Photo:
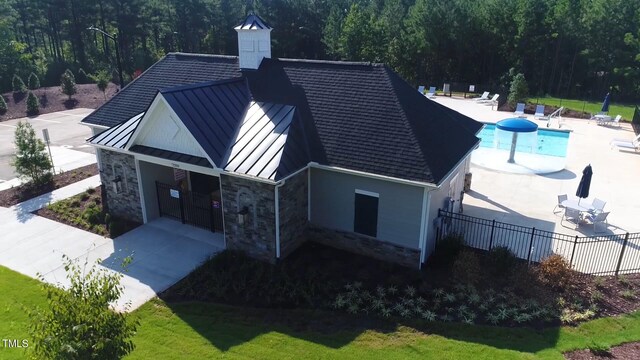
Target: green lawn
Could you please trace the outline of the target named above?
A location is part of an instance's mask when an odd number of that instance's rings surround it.
[[[594,342],[605,346],[640,340],[640,313],[623,317],[594,320],[574,328],[567,327],[538,330],[518,328],[514,329],[438,323],[418,326],[391,325],[377,330],[371,330],[366,321],[346,316],[313,311],[282,311],[250,309],[203,303],[168,304],[158,300],[152,300],[134,313],[140,320],[139,332],[135,339],[136,349],[128,358],[133,359],[161,358],[166,359],[191,359],[214,358],[249,359],[260,358],[269,359],[330,358],[363,359],[375,358],[386,359],[428,358],[451,359],[562,359],[562,351],[587,347]],[[37,282],[0,266],[0,309],[2,316],[0,323],[0,338],[27,338],[27,318],[22,306],[30,307],[44,304],[44,296]],[[20,359],[26,356],[22,350],[2,348],[0,342],[0,359]],[[361,322],[359,326],[346,326],[349,330],[334,331],[333,325],[335,321],[351,324]]]
[[[601,111],[602,105],[602,101],[598,102],[594,102],[578,100],[554,98],[554,97],[532,97],[527,100],[527,102],[535,104],[536,103],[558,107],[563,106],[567,109],[595,114]],[[629,121],[633,118],[635,107],[634,105],[611,104],[608,113],[613,116],[621,115],[624,120]]]

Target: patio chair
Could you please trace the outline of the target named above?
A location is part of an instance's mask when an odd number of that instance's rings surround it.
[[[566,221],[575,225],[574,229],[578,228],[580,223],[582,220],[582,218],[580,210],[565,207],[565,210],[563,216],[561,220],[561,226],[568,227],[563,224],[563,221]]]
[[[486,101],[484,100],[489,100],[489,93],[490,92],[486,91],[478,98],[474,99],[474,101],[479,102]]]
[[[424,95],[425,86],[424,85],[420,85],[418,88],[418,92],[423,95]]]
[[[613,124],[617,125],[617,127],[620,127],[620,120],[622,119],[621,115],[617,115],[613,121]]]
[[[429,90],[426,95],[427,98],[435,98],[436,94],[436,87],[430,87]]]
[[[546,119],[545,115],[544,114],[545,106],[543,105],[537,105],[536,108],[534,116],[535,119]]]
[[[595,197],[592,203],[593,210],[592,213],[597,214],[595,213],[603,212],[603,210],[606,204],[606,202],[600,199],[596,198]]]
[[[596,225],[599,223],[603,223],[607,225],[608,227],[608,223],[607,218],[610,213],[611,212],[598,212],[600,213],[586,215],[584,219],[588,220],[594,227],[594,232],[598,233],[597,232],[596,229]]]
[[[481,102],[482,103],[486,105],[497,105],[497,101],[499,97],[499,94],[494,94],[494,95],[491,99]]]
[[[615,146],[620,150],[632,150],[636,151],[640,150],[640,135],[638,135],[632,140],[619,139],[615,139],[610,142],[611,147]]]
[[[558,195],[557,198],[558,202],[557,203],[553,210],[554,213],[557,213],[556,209],[561,208],[559,209],[563,209],[565,208],[563,204],[561,203],[569,199],[567,194],[562,194],[564,195]]]
[[[516,108],[515,112],[514,110],[514,115],[520,117],[525,117],[524,113],[525,105],[524,103],[517,103]]]

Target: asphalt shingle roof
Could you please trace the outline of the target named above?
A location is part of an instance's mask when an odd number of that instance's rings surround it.
[[[124,89],[110,101],[82,121],[86,123],[113,126],[145,110],[159,89],[177,85],[242,77],[247,78],[252,100],[256,101],[295,106],[296,113],[290,129],[278,175],[290,173],[302,167],[309,161],[376,174],[430,183],[439,183],[448,173],[479,141],[475,136],[482,124],[425,98],[386,66],[378,64],[276,59],[263,59],[259,69],[241,72],[238,67],[237,58],[202,55],[169,54]]]

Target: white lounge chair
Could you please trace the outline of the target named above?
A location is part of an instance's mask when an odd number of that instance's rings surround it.
[[[608,223],[607,218],[610,212],[600,212],[593,214],[589,214],[584,217],[584,219],[589,221],[589,222],[593,224],[594,228],[594,232],[598,232],[596,230],[596,225],[599,223],[606,223],[608,227]]]
[[[524,111],[525,107],[525,104],[523,103],[517,103],[516,108],[515,112],[514,110],[514,115],[518,117],[525,117]]]
[[[422,94],[423,96],[424,94],[425,86],[421,85],[418,88],[418,92]]]
[[[488,99],[483,101],[479,101],[479,103],[490,105],[492,105],[497,104],[497,99],[499,98],[499,94],[494,94],[494,96],[490,99]]]
[[[611,117],[607,116],[599,118],[596,119],[596,124],[599,125],[606,125],[611,123],[616,124],[617,124],[618,128],[620,126],[619,123],[621,119],[621,115],[617,115],[613,120]]]
[[[620,151],[620,149],[627,150],[632,150],[636,151],[640,150],[640,134],[633,139],[634,140],[619,139],[615,139],[610,142],[611,147],[616,146]]]
[[[545,115],[544,114],[545,106],[543,105],[537,105],[536,108],[534,116],[535,119],[546,119]]]
[[[474,101],[479,102],[486,101],[484,100],[489,100],[489,93],[490,92],[486,91],[478,98],[474,99]]]
[[[426,95],[427,98],[435,98],[436,94],[436,87],[430,87],[429,90]]]

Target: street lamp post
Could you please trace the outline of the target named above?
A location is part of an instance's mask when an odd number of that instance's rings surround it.
[[[115,44],[116,59],[118,68],[120,87],[121,90],[124,85],[122,67],[121,63],[119,50],[118,35],[115,33],[111,35],[101,29],[98,28],[94,26],[90,26],[87,30],[96,31],[113,40]]]

